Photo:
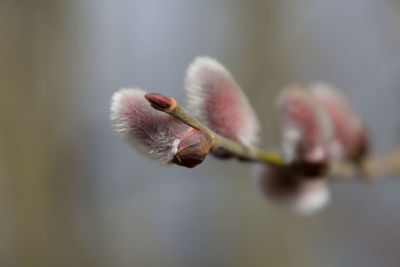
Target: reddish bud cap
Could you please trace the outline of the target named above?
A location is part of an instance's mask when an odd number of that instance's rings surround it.
[[[165,96],[161,94],[155,93],[149,93],[145,95],[145,98],[150,102],[152,107],[158,110],[167,110],[173,108],[173,107],[175,104],[175,100],[171,98]]]

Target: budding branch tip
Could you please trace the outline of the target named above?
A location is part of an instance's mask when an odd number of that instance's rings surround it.
[[[168,112],[175,108],[177,104],[175,99],[170,97],[167,97],[161,94],[157,93],[147,93],[149,94],[145,94],[145,98],[149,101],[152,107],[156,109],[161,111]]]

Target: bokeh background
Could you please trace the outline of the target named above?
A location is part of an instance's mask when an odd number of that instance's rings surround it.
[[[109,103],[112,93],[122,86],[139,86],[149,91],[161,92],[183,101],[183,79],[186,66],[198,55],[214,56],[230,69],[260,115],[263,128],[263,147],[278,146],[278,136],[273,102],[280,89],[295,81],[304,83],[321,80],[337,85],[348,96],[365,119],[373,135],[377,152],[389,151],[399,138],[400,100],[400,1],[374,0],[203,1],[49,0],[0,0],[0,266],[308,266],[398,266],[400,262],[400,180],[390,179],[371,185],[350,182],[332,184],[333,201],[326,209],[310,217],[299,217],[277,207],[258,194],[251,181],[250,166],[232,161],[219,161],[209,156],[202,165],[190,170],[176,166],[163,167],[140,156],[111,131],[109,123]]]

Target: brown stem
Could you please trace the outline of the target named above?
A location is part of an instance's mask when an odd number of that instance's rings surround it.
[[[214,142],[213,150],[221,148],[242,159],[255,162],[262,162],[273,166],[284,167],[292,167],[290,166],[285,166],[282,158],[279,154],[261,149],[256,147],[247,147],[235,141],[226,138],[216,133],[186,112],[177,102],[174,98],[167,97],[159,94],[146,94],[145,97],[151,104],[153,108],[164,112],[180,120],[190,126],[209,135]],[[387,155],[373,156],[366,158],[358,165],[350,161],[342,162],[335,162],[330,166],[328,174],[332,178],[340,180],[348,180],[360,177],[367,181],[376,181],[386,176],[393,174],[400,173],[400,146],[391,153]]]
[[[341,180],[348,179],[353,179],[359,177],[368,182],[374,182],[379,180],[390,175],[399,174],[400,172],[400,146],[388,154],[367,157],[360,165],[353,164],[350,162],[340,162],[332,164],[329,175],[333,177],[332,178]]]
[[[216,133],[186,112],[177,102],[175,99],[158,94],[146,94],[145,97],[151,104],[153,108],[164,112],[180,120],[186,124],[209,135],[215,143],[213,149],[217,149],[222,148],[226,151],[244,160],[262,162],[275,166],[283,166],[284,164],[283,160],[279,154],[254,147],[247,147],[235,141],[226,138]]]

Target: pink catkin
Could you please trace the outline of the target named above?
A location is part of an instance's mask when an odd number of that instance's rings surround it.
[[[281,125],[282,153],[287,163],[316,164],[327,164],[329,160],[329,144],[332,132],[329,119],[325,111],[315,99],[309,90],[298,85],[294,85],[281,92],[277,102],[277,106]],[[299,173],[293,173],[285,169],[261,166],[256,176],[257,185],[266,196],[276,202],[287,206],[297,212],[305,214],[313,212],[320,209],[329,202],[330,194],[326,184],[324,177],[306,177]]]
[[[259,127],[259,122],[248,100],[227,69],[214,59],[207,57],[197,57],[194,61],[188,68],[185,82],[187,99],[187,107],[192,114],[210,128],[225,137],[239,142],[245,145],[251,145],[257,142]]]
[[[310,214],[324,207],[330,201],[330,193],[327,186],[326,181],[323,177],[316,177],[311,179],[306,177],[298,176],[283,169],[277,169],[263,165],[256,165],[254,172],[254,181],[257,187],[264,196],[278,204],[285,206],[297,213],[304,214]]]
[[[296,161],[311,162],[315,163],[319,161],[324,161],[328,160],[329,152],[329,144],[331,137],[331,126],[327,115],[318,102],[314,100],[312,95],[308,89],[295,85],[285,89],[280,95],[277,104],[281,124],[282,140],[282,148],[284,156],[288,162]]]
[[[334,135],[334,143],[332,150],[333,157],[338,159],[343,158],[352,158],[361,156],[368,148],[368,135],[366,129],[362,120],[352,107],[349,101],[341,93],[330,86],[322,83],[318,83],[311,86],[312,93],[317,100],[321,104],[328,114],[333,127]]]
[[[193,129],[178,120],[160,111],[153,109],[148,101],[144,98],[145,92],[136,88],[134,89],[121,89],[113,95],[111,103],[111,122],[113,130],[117,132],[125,141],[142,154],[163,164],[169,164],[177,151],[177,147],[181,138],[188,130]]]

